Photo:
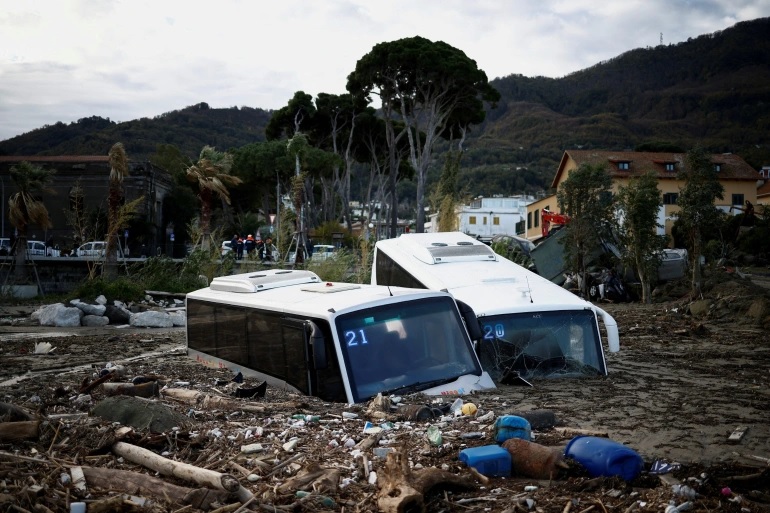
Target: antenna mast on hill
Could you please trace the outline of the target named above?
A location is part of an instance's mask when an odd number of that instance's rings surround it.
[[[660,45],[663,45],[663,34],[661,31],[660,36]]]

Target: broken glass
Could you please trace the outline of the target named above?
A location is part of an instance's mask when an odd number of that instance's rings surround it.
[[[343,359],[348,370],[348,377],[355,402],[361,402],[380,393],[409,393],[421,391],[443,384],[452,382],[461,376],[469,374],[480,376],[482,371],[453,300],[447,296],[392,304],[341,315],[337,318],[336,323]]]
[[[606,368],[595,314],[589,310],[569,310],[565,311],[546,311],[510,314],[481,317],[483,336],[478,346],[478,353],[483,367],[496,382],[505,382],[508,377],[517,373],[523,378],[592,375],[606,375]]]

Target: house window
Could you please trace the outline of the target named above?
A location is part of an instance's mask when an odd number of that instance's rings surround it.
[[[617,165],[619,170],[629,170],[630,168],[630,162],[624,161],[622,162],[618,162]]]
[[[719,163],[715,163],[714,166],[714,171],[716,172],[720,172],[722,167],[723,166]]]
[[[533,213],[529,212],[527,214],[527,226],[530,227],[532,226],[532,214]]]
[[[678,197],[678,193],[664,193],[663,196],[663,204],[666,205],[675,205],[677,201]]]
[[[493,219],[493,225],[498,226],[500,225],[500,218],[498,216],[494,216]]]
[[[487,223],[487,217],[485,216],[483,216],[483,223],[481,224],[486,225]]]
[[[540,216],[540,212],[539,210],[535,210],[534,213],[534,227],[539,227]]]
[[[666,162],[664,165],[666,171],[675,171],[676,164],[673,162]]]
[[[475,225],[476,223],[476,216],[470,216],[469,219],[469,224],[471,225]]]
[[[732,194],[732,205],[743,205],[744,203],[744,195],[742,194]]]

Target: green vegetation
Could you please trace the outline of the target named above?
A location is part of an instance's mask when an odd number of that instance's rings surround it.
[[[618,208],[622,213],[623,221],[618,228],[619,237],[621,244],[622,258],[625,264],[635,269],[641,283],[642,295],[642,302],[651,303],[651,286],[655,281],[655,277],[661,261],[660,253],[666,246],[666,236],[657,235],[657,214],[662,204],[662,195],[657,187],[658,183],[657,177],[651,173],[630,180],[628,185],[620,188],[616,199]]]

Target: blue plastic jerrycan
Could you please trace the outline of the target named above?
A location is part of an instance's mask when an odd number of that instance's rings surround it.
[[[494,435],[496,443],[502,443],[511,438],[518,438],[529,441],[531,440],[531,427],[529,421],[525,418],[513,415],[504,415],[497,418],[494,427]]]
[[[618,476],[627,481],[631,481],[639,475],[643,467],[643,460],[640,455],[633,450],[617,442],[605,438],[590,436],[579,436],[572,439],[565,448],[565,456],[577,461],[594,477],[604,476],[609,477]]]
[[[459,459],[470,467],[474,468],[483,475],[488,476],[493,476],[506,477],[511,475],[512,460],[509,451],[497,445],[489,445],[477,447],[462,449],[459,454]]]

